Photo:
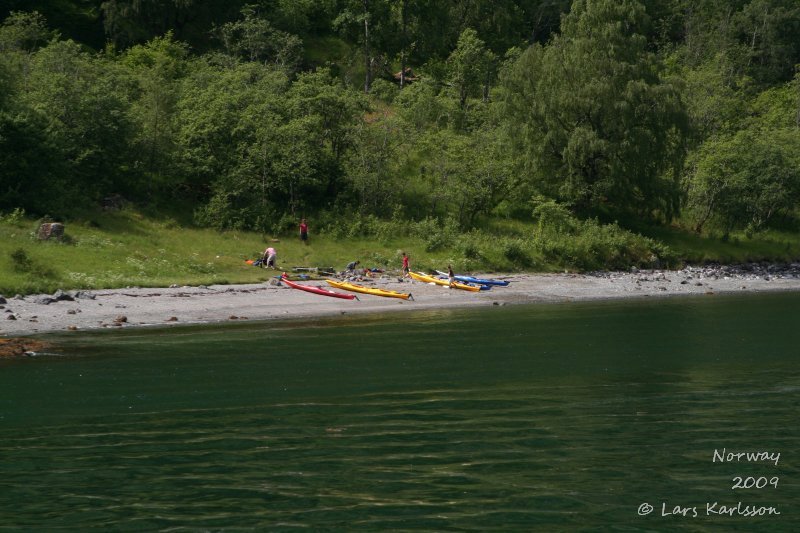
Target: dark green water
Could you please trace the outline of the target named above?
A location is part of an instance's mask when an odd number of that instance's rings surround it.
[[[59,344],[59,355],[0,361],[0,530],[256,530],[285,528],[390,530],[605,531],[800,531],[800,293],[766,296],[686,298],[650,301],[553,305],[318,320],[309,322],[122,332],[49,338]],[[714,449],[781,452],[779,462],[712,463]],[[758,517],[707,515],[706,503],[773,507],[782,514]],[[768,479],[765,488],[732,489],[734,476]],[[662,503],[670,513],[676,505],[696,508],[698,516],[662,516]],[[637,510],[645,501],[656,508],[651,515],[639,516]]]

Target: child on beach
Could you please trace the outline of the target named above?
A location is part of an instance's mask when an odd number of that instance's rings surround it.
[[[300,230],[300,238],[303,243],[306,244],[308,243],[308,228],[307,223],[305,218],[304,217],[301,221],[299,228]]]

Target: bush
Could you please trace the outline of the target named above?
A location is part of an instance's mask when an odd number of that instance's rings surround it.
[[[574,231],[570,234],[560,234],[546,230],[534,242],[534,247],[549,261],[571,268],[582,270],[611,269],[622,269],[626,270],[632,266],[649,267],[658,267],[674,263],[676,258],[668,247],[653,240],[620,228],[617,224],[602,225],[595,219],[581,221],[573,219],[570,224]]]
[[[537,228],[536,232],[538,237],[550,235],[557,235],[570,234],[574,233],[578,225],[578,221],[572,214],[567,207],[552,200],[541,197],[535,197],[532,202],[534,206],[533,213],[534,220],[537,220]]]
[[[24,221],[25,217],[25,210],[19,207],[6,214],[0,214],[0,222],[6,223],[19,226]]]
[[[412,234],[418,237],[424,241],[426,251],[431,252],[453,247],[457,240],[459,234],[458,223],[454,218],[450,217],[443,221],[438,218],[429,217],[414,224]]]
[[[506,259],[519,266],[526,267],[531,265],[531,259],[525,248],[525,245],[523,241],[519,239],[511,239],[504,242],[502,246],[502,254]]]
[[[370,94],[379,100],[390,105],[392,103],[399,92],[399,87],[392,82],[382,79],[375,79],[370,86]]]
[[[13,270],[19,273],[27,274],[34,278],[53,278],[57,276],[52,269],[40,264],[30,257],[25,249],[19,248],[10,253]]]
[[[12,268],[17,272],[25,273],[30,272],[33,268],[33,262],[24,249],[19,248],[11,252],[10,256],[12,263]]]

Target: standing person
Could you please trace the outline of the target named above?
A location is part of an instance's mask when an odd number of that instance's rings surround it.
[[[350,273],[353,273],[358,265],[360,264],[360,261],[356,260],[351,262],[346,266],[346,271]]]
[[[308,240],[308,228],[307,223],[305,218],[303,218],[300,223],[299,227],[300,231],[300,236],[301,242],[302,240],[304,244],[307,244]]]
[[[269,246],[265,251],[262,260],[262,267],[266,268],[268,267],[275,268],[277,254],[275,249]]]
[[[402,265],[403,277],[405,278],[409,277],[409,258],[405,251],[402,254]]]
[[[455,283],[455,276],[453,271],[451,265],[448,265],[448,272],[449,284],[450,288],[454,287]]]

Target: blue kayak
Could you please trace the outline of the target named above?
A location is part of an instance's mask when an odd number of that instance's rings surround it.
[[[510,282],[501,280],[489,279],[478,278],[470,276],[456,275],[455,278],[457,281],[482,285],[489,286],[508,286]],[[449,274],[439,271],[436,272],[441,276],[447,277]]]

